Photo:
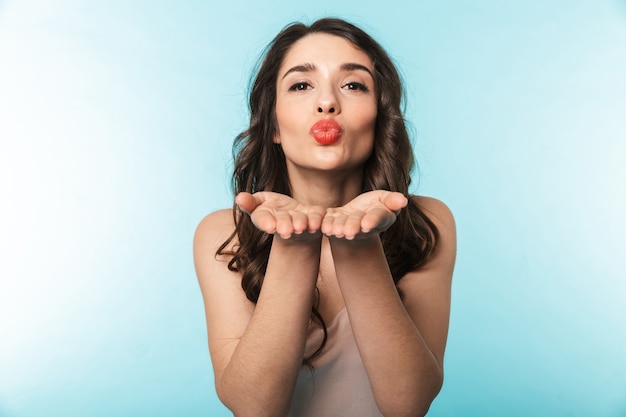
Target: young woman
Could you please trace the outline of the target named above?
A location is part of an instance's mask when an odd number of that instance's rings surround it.
[[[401,109],[402,86],[397,71],[385,51],[362,30],[340,19],[322,19],[309,26],[294,24],[281,31],[269,46],[250,95],[250,126],[235,140],[235,208],[211,213],[200,223],[193,242],[196,268],[205,304],[209,344],[217,393],[222,402],[237,416],[423,416],[442,386],[444,353],[448,328],[451,284],[456,248],[454,219],[446,206],[436,199],[408,195],[413,156]]]

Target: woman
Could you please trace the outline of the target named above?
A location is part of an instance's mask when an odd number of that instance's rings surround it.
[[[309,26],[294,24],[281,31],[269,46],[250,95],[250,127],[236,139],[234,187],[236,194],[234,209],[213,212],[200,223],[193,243],[196,268],[205,304],[210,352],[218,397],[237,416],[423,416],[441,388],[450,303],[450,289],[456,250],[454,220],[446,205],[434,199],[407,195],[413,156],[400,107],[402,91],[398,73],[384,50],[359,28],[339,19],[322,19]]]

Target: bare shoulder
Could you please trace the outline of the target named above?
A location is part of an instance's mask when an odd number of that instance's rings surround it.
[[[196,229],[193,241],[193,253],[196,272],[202,289],[204,290],[209,281],[227,275],[231,274],[227,267],[228,256],[218,256],[216,251],[226,242],[228,242],[225,253],[235,245],[235,239],[228,241],[231,237],[235,229],[233,214],[231,209],[222,209],[209,214],[202,219]]]
[[[435,198],[423,196],[412,196],[414,201],[437,227],[446,230],[454,231],[455,227],[455,220],[453,214],[448,206],[443,202]]]
[[[434,223],[437,228],[439,236],[437,246],[438,248],[434,255],[425,266],[425,269],[444,266],[444,269],[450,270],[450,275],[456,259],[456,225],[454,217],[448,206],[443,202],[435,198],[422,196],[412,196],[413,200],[429,219]]]
[[[218,247],[231,235],[235,228],[232,209],[222,209],[209,214],[202,219],[196,229],[194,237],[194,245],[203,243],[206,244],[214,244],[219,241]]]

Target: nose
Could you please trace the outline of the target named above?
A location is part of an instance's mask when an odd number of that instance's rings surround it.
[[[335,113],[335,106],[331,105],[320,105],[317,110],[319,114],[320,113],[326,113],[324,112],[331,113]]]
[[[317,105],[317,112],[321,114],[326,113],[331,114],[335,114],[340,112],[340,108],[339,103],[334,92],[330,88],[320,93]]]

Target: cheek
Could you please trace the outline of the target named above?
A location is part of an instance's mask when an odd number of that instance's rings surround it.
[[[361,121],[363,124],[374,125],[377,119],[378,109],[376,101],[372,101],[362,106],[359,113],[361,116]]]
[[[373,151],[376,133],[377,116],[377,112],[375,111],[367,115],[365,115],[363,123],[364,127],[364,134],[369,136],[369,140],[367,142],[367,153],[369,157]]]
[[[276,111],[276,135],[274,139],[274,143],[280,143],[281,136],[287,136],[294,131],[294,126],[297,120],[297,112],[293,107],[288,105],[277,103],[275,113]]]
[[[281,144],[281,135],[288,131],[288,127],[285,122],[290,119],[284,113],[283,106],[277,104],[275,111],[275,134],[273,139],[274,143]]]
[[[361,131],[365,134],[370,133],[374,138],[377,119],[377,112],[375,109],[367,112],[362,112],[360,115],[359,123],[361,127]]]
[[[371,113],[369,114],[361,114],[361,117],[359,121],[359,131],[358,135],[361,139],[359,141],[360,154],[365,155],[367,159],[373,152],[376,133],[376,113]]]

